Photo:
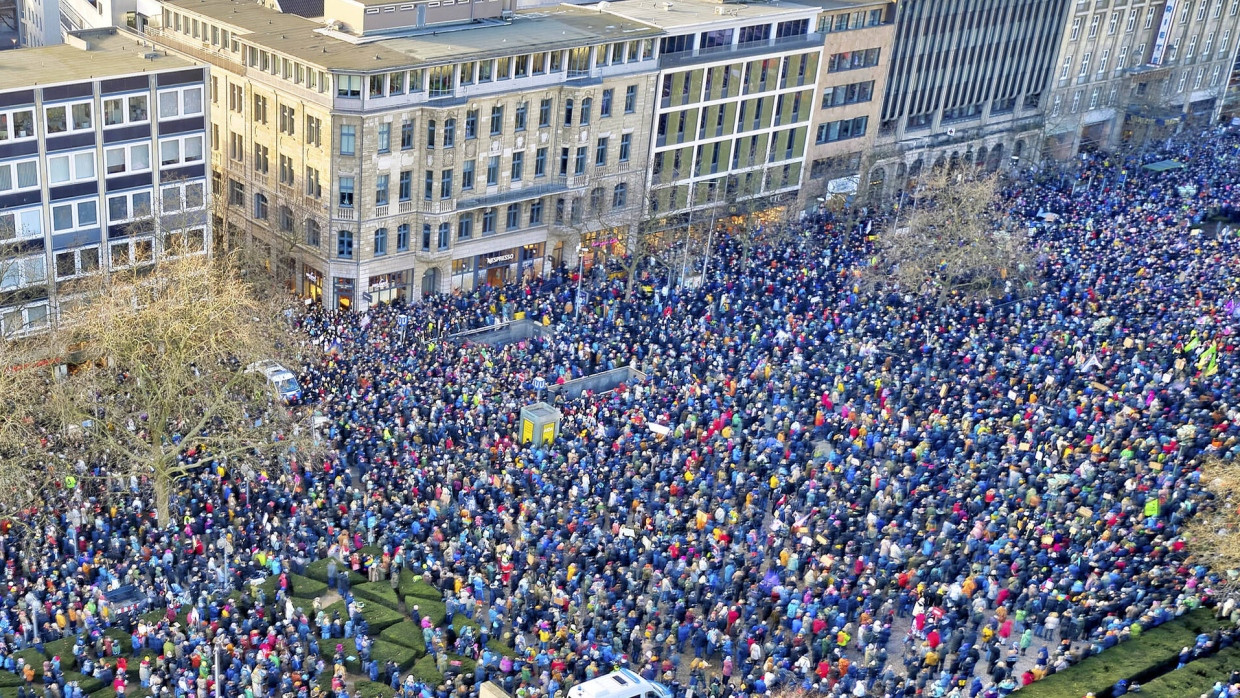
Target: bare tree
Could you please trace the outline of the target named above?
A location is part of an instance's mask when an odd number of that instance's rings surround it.
[[[1233,591],[1240,589],[1240,462],[1211,457],[1202,465],[1202,481],[1214,498],[1202,506],[1188,525],[1185,537],[1193,558],[1217,573]]]
[[[0,460],[11,454],[26,454],[20,462],[24,471],[37,470],[45,480],[73,474],[67,469],[75,463],[103,464],[110,476],[141,480],[162,524],[169,520],[171,499],[178,481],[212,461],[242,471],[287,453],[290,446],[305,446],[298,414],[282,403],[262,374],[247,370],[256,361],[284,358],[280,337],[287,331],[277,305],[258,300],[229,257],[208,260],[195,243],[180,243],[171,231],[168,246],[151,247],[135,238],[130,269],[94,277],[78,287],[79,302],[63,310],[59,329],[27,340],[34,352],[63,357],[69,346],[82,346],[87,359],[78,370],[58,380],[25,371],[8,377],[43,389],[7,392],[10,401],[0,418]],[[54,461],[29,450],[33,433],[72,435]],[[23,498],[11,489],[1,493],[14,498],[1,506],[23,505]]]
[[[918,198],[890,226],[877,237],[877,264],[869,270],[872,282],[892,284],[903,290],[931,295],[941,302],[953,295],[988,295],[1001,290],[1008,284],[1022,283],[1034,275],[1036,266],[1024,229],[1004,229],[1003,216],[997,194],[997,179],[980,173],[950,172],[945,168],[936,168],[922,176]]]

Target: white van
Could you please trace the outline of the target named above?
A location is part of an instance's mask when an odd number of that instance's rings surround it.
[[[585,682],[569,689],[567,698],[673,698],[670,689],[661,684],[647,680],[627,669],[620,669],[609,674]]]
[[[301,399],[301,389],[293,373],[279,363],[269,360],[249,364],[246,369],[246,373],[259,373],[263,375],[278,395],[287,402],[294,403]]]

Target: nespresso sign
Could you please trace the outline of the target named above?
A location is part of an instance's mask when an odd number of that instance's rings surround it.
[[[484,258],[487,265],[497,264],[496,263],[512,261],[516,256],[512,253],[503,254]]]

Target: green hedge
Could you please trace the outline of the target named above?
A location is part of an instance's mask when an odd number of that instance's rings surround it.
[[[15,660],[19,658],[24,659],[26,663],[32,667],[36,676],[43,676],[43,663],[47,658],[38,651],[32,648],[28,648],[17,652],[13,654]]]
[[[328,638],[318,640],[321,655],[330,667],[334,660],[337,645],[343,645],[344,663],[347,671],[351,673],[360,673],[361,667],[354,639],[350,638]]]
[[[383,667],[390,660],[395,662],[401,671],[408,670],[424,653],[409,647],[379,639],[372,643],[371,657]]]
[[[503,656],[516,659],[517,655],[515,648],[511,647],[504,643],[499,639],[491,639],[486,643],[486,647]]]
[[[414,597],[418,599],[425,599],[435,601],[441,601],[443,596],[441,592],[423,579],[407,570],[402,570],[399,579],[399,592],[402,598],[406,598],[406,603],[409,603],[408,597]]]
[[[417,606],[420,616],[425,616],[429,617],[434,625],[438,627],[444,624],[446,617],[446,607],[443,602],[434,600],[415,598],[411,598],[406,604],[408,613],[411,619],[414,606]]]
[[[314,579],[305,576],[289,573],[289,579],[293,597],[295,597],[312,600],[327,593],[329,588],[325,582]]]
[[[372,602],[364,602],[362,614],[369,626],[371,635],[378,635],[385,629],[406,619],[403,615],[380,604]],[[334,613],[338,613],[343,623],[348,619],[348,608],[344,601],[340,600],[324,609],[330,619]]]
[[[104,687],[103,682],[94,677],[81,674],[75,672],[65,671],[64,677],[66,684],[73,681],[77,681],[79,686],[84,693],[92,693]]]
[[[392,698],[396,695],[396,691],[381,683],[373,682],[366,680],[362,680],[354,683],[354,691],[364,698]]]
[[[1240,647],[1233,646],[1201,660],[1191,662],[1184,667],[1170,672],[1142,686],[1141,698],[1194,698],[1208,692],[1219,681],[1226,682],[1229,678],[1231,671],[1240,666]]]
[[[24,684],[24,679],[20,676],[14,673],[6,671],[0,671],[0,687],[16,687]]]
[[[352,588],[352,593],[356,596],[369,602],[380,604],[394,611],[399,611],[399,600],[389,581],[379,581],[360,584]]]
[[[412,650],[420,657],[425,654],[425,643],[421,628],[409,620],[407,620],[384,629],[378,636],[380,640],[403,646]]]
[[[1139,637],[1125,641],[1097,655],[1092,656],[1061,672],[1051,675],[1019,690],[1021,698],[1077,698],[1091,691],[1101,698],[1121,679],[1136,680],[1143,683],[1157,676],[1176,664],[1180,652],[1184,646],[1194,646],[1197,634],[1214,631],[1227,623],[1214,618],[1213,610],[1201,608],[1144,632]]]
[[[44,654],[49,658],[59,656],[61,669],[66,672],[76,668],[76,658],[73,653],[73,649],[76,643],[76,636],[69,636],[60,639],[45,643],[43,644]]]
[[[326,584],[327,582],[327,573],[328,559],[324,558],[313,562],[305,567],[306,576],[310,578]],[[352,585],[360,584],[366,581],[366,578],[360,574],[349,570],[349,578]],[[338,562],[338,574],[344,572],[348,569],[346,564]]]

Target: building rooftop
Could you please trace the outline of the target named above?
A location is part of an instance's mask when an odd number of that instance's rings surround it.
[[[815,6],[775,0],[758,4],[723,3],[703,0],[623,0],[588,6],[595,9],[603,5],[602,11],[615,16],[650,25],[665,30],[672,30],[718,23],[722,21],[742,22],[746,20],[776,20],[783,16],[805,15],[808,11],[819,9]]]
[[[413,29],[374,36],[359,37],[329,30],[321,23],[298,16],[286,14],[245,0],[167,0],[166,4],[234,26],[239,40],[330,70],[371,71],[456,62],[474,57],[481,58],[510,55],[659,36],[661,31],[645,24],[592,9],[563,5],[516,13],[511,21],[487,21]]]
[[[849,10],[878,7],[885,7],[894,0],[797,0],[798,3],[826,11]]]
[[[0,90],[85,81],[114,76],[189,67],[194,65],[161,49],[144,47],[137,37],[113,28],[78,31],[66,38],[66,43],[50,46],[16,49],[4,52],[0,64]]]

